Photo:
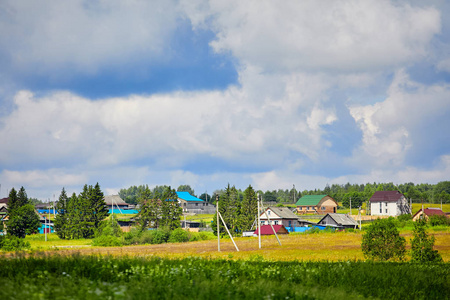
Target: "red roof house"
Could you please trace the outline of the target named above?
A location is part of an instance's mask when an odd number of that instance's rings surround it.
[[[271,226],[269,225],[262,225],[261,228],[261,235],[273,235],[274,233]],[[282,225],[273,225],[272,224],[273,228],[277,234],[287,234],[289,233],[287,229]],[[256,235],[258,235],[258,229],[256,229],[254,233]]]
[[[442,215],[446,216],[445,212],[438,208],[425,208],[424,210],[420,209],[413,217],[413,221],[415,221],[421,217],[423,214],[426,220],[429,216],[436,215]]]

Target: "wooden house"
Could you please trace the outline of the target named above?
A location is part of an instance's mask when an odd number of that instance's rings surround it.
[[[296,205],[298,214],[303,214],[312,213],[319,214],[336,213],[338,202],[331,197],[327,195],[305,195],[297,201]]]
[[[421,209],[417,212],[414,215],[412,219],[414,220],[412,221],[416,221],[421,218],[425,218],[427,221],[429,217],[433,215],[441,215],[446,216],[445,212],[438,208],[424,208],[426,209]]]

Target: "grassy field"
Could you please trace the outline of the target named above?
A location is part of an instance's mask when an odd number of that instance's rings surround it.
[[[12,259],[2,259],[0,271],[0,299],[198,299],[390,299],[445,299],[450,293],[450,264],[374,263],[349,261],[343,262],[296,262],[266,261],[258,257],[248,260],[232,260],[188,258],[183,259],[139,258],[135,257],[85,256],[49,256],[26,257],[16,256]]]
[[[250,259],[256,256],[269,260],[293,261],[291,260],[319,261],[364,260],[361,248],[362,235],[361,232],[340,232],[330,233],[324,232],[312,234],[298,234],[280,235],[281,247],[274,236],[263,236],[261,250],[258,245],[258,239],[254,237],[246,237],[234,238],[240,251],[236,251],[230,239],[221,239],[221,251],[217,252],[217,239],[212,240],[184,243],[173,243],[154,245],[145,245],[114,247],[90,247],[91,240],[77,240],[71,241],[59,240],[55,234],[50,234],[47,242],[43,241],[43,236],[34,235],[26,238],[31,244],[33,251],[46,251],[50,254],[57,253],[70,255],[76,253],[85,255],[96,254],[120,256],[133,256],[177,258],[193,257],[235,259]],[[434,235],[436,239],[435,246],[446,262],[450,262],[450,229],[441,228],[437,231],[429,230],[430,234]],[[412,233],[411,229],[401,230],[401,235],[405,237],[407,242],[407,246],[409,250]]]

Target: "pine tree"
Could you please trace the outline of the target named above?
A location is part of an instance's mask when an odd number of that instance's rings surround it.
[[[249,186],[244,192],[244,197],[240,208],[239,225],[240,230],[245,231],[250,230],[257,216],[257,196],[254,190],[250,184]]]
[[[54,221],[54,225],[56,233],[60,239],[65,239],[69,237],[68,231],[69,221],[69,213],[67,208],[69,204],[69,199],[67,196],[65,189],[63,188],[60,195],[56,206],[57,214]]]
[[[15,210],[19,207],[16,189],[12,188],[9,194],[8,207],[8,212],[10,212]]]
[[[100,224],[100,222],[107,218],[109,214],[108,209],[104,200],[104,195],[100,188],[99,184],[97,182],[94,188],[90,187],[90,196],[88,202],[93,211],[91,215],[91,219],[93,223],[95,229],[99,228]]]

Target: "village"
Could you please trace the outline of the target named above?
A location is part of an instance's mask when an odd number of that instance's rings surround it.
[[[250,231],[245,231],[237,234],[244,236],[272,235],[304,232],[308,230],[322,230],[329,229],[336,230],[357,229],[361,230],[363,225],[380,218],[397,217],[401,215],[411,215],[413,221],[423,218],[427,219],[431,216],[444,216],[448,218],[450,214],[437,207],[422,207],[413,214],[412,203],[400,191],[376,191],[369,200],[370,206],[365,210],[360,207],[353,209],[346,213],[339,213],[339,205],[337,201],[328,195],[306,195],[302,197],[293,205],[271,205],[258,200],[260,214],[256,215]],[[176,192],[178,206],[182,208],[182,214],[179,227],[191,232],[208,231],[212,232],[211,224],[204,221],[212,219],[214,214],[217,214],[217,206],[211,203],[196,197],[185,191]],[[104,197],[105,204],[108,209],[109,214],[115,216],[120,227],[123,232],[128,232],[135,226],[139,211],[139,205],[128,204],[118,195],[110,195]],[[35,204],[35,211],[39,216],[40,225],[39,234],[55,233],[53,221],[58,213],[56,207],[57,203]],[[2,198],[0,202],[0,221],[5,223],[8,219],[8,198]],[[349,213],[356,211],[356,215]]]

